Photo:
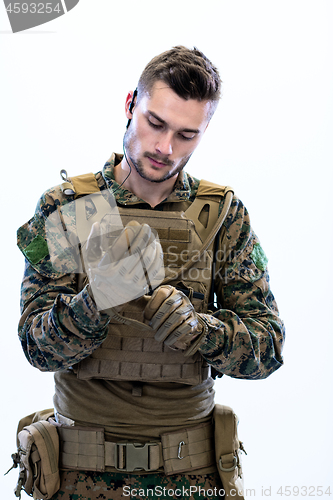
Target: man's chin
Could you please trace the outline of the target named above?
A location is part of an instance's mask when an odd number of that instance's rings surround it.
[[[156,167],[156,168],[152,167],[150,172],[148,172],[144,169],[135,165],[134,165],[137,172],[140,176],[141,177],[146,180],[153,183],[160,183],[165,181],[177,174],[179,172],[171,172],[169,171],[165,172],[161,172],[161,169]]]
[[[160,176],[155,178],[156,177],[150,176],[145,176],[140,174],[142,178],[143,178],[148,181],[152,183],[161,183],[169,179],[174,175],[176,174],[170,175],[172,174],[161,177]]]

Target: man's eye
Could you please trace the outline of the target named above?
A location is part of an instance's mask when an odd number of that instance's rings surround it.
[[[194,139],[195,136],[194,135],[192,136],[186,136],[182,134],[179,134],[181,138],[181,139],[189,141]]]
[[[157,129],[162,128],[162,125],[158,123],[153,123],[149,118],[148,120],[148,124],[153,128]]]

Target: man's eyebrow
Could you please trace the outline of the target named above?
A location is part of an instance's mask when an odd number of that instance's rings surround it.
[[[149,114],[151,115],[157,120],[161,122],[161,124],[167,124],[166,122],[155,113],[152,111],[148,110]],[[180,131],[189,133],[193,133],[197,134],[201,132],[199,131],[201,130],[197,129],[183,128],[185,129],[181,129]]]

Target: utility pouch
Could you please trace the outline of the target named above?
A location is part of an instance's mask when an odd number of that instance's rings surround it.
[[[226,499],[230,498],[238,500],[244,500],[244,493],[243,476],[241,462],[240,451],[245,451],[242,444],[238,439],[237,428],[238,420],[237,416],[230,407],[217,404],[214,409],[213,418],[215,433],[215,452],[217,468],[221,479]]]
[[[15,493],[16,497],[21,497],[22,488],[29,495],[36,499],[48,500],[58,491],[60,486],[59,465],[59,440],[57,428],[48,421],[48,417],[53,416],[53,409],[30,415],[22,419],[18,424],[17,439],[18,450],[16,454],[12,455],[14,462],[14,467],[19,466],[19,477]]]

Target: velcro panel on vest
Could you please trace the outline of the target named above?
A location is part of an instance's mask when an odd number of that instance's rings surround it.
[[[95,174],[91,173],[81,175],[72,177],[68,179],[72,185],[76,196],[86,195],[95,193],[100,191],[96,179]]]
[[[118,207],[119,212],[124,226],[134,219],[141,224],[147,224],[157,232],[163,250],[165,266],[176,267],[181,267],[189,258],[192,251],[195,235],[195,226],[193,222],[180,213],[170,212],[165,211],[159,212],[153,212],[150,210],[143,210],[129,208],[125,209]],[[119,234],[113,230],[118,224],[117,215],[110,213],[103,218],[106,225],[106,232],[110,240],[110,247]],[[197,245],[200,246],[200,241]]]
[[[69,427],[57,426],[61,443],[60,464],[61,468],[67,468],[81,470],[88,470],[105,471],[105,466],[104,429],[92,429],[73,427]]]
[[[174,474],[197,469],[215,464],[214,439],[213,427],[210,422],[206,424],[202,424],[196,427],[161,435],[162,444],[163,450],[164,468],[166,475]]]

